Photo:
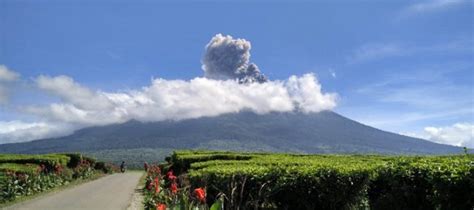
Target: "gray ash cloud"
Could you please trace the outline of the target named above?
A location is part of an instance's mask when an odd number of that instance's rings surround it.
[[[257,65],[249,62],[250,56],[251,43],[244,39],[235,39],[229,35],[225,36],[221,34],[216,34],[206,46],[206,50],[202,60],[202,67],[205,73],[205,77],[207,78],[219,80],[236,79],[241,83],[256,82],[262,83],[268,81],[267,77],[261,73]]]

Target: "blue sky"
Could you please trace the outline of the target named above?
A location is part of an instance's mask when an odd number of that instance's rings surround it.
[[[148,86],[156,77],[168,80],[190,80],[203,75],[201,60],[207,44],[211,38],[220,33],[237,38],[243,38],[251,42],[251,59],[269,79],[285,81],[292,75],[315,74],[325,93],[334,93],[338,95],[335,111],[347,117],[381,129],[429,139],[434,141],[458,145],[474,145],[474,82],[473,1],[454,0],[398,1],[217,1],[173,1],[167,2],[145,1],[20,1],[2,0],[0,4],[0,64],[19,75],[19,79],[4,85],[4,89],[8,89],[8,102],[2,103],[0,110],[0,126],[9,126],[10,132],[3,131],[3,136],[14,135],[15,124],[51,123],[50,119],[24,111],[18,107],[45,105],[65,99],[37,89],[34,83],[40,75],[53,77],[65,75],[84,87],[105,92],[115,92],[135,90]],[[460,143],[454,139],[465,139]]]

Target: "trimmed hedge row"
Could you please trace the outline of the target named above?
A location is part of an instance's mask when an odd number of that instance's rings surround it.
[[[11,171],[19,172],[24,173],[32,173],[38,170],[39,165],[37,164],[33,164],[29,163],[25,164],[13,163],[0,163],[0,172]]]
[[[351,209],[358,208],[385,209],[389,207],[393,209],[471,209],[474,205],[474,156],[470,155],[449,156],[405,157],[369,155],[308,155],[237,153],[228,153],[188,151],[177,151],[169,159],[174,170],[187,171],[193,187],[207,186],[208,201],[212,201],[217,198],[219,193],[223,193],[227,196],[226,205],[229,209],[241,208],[304,209]]]
[[[66,155],[58,154],[51,154],[37,155],[15,154],[0,154],[0,163],[7,163],[28,164],[35,164],[40,165],[42,164],[49,168],[52,168],[58,164],[60,165],[64,165],[64,166],[68,164],[70,160],[70,157]]]
[[[200,162],[204,162],[212,160],[247,160],[251,159],[251,156],[246,154],[241,154],[230,152],[203,151],[195,152],[192,150],[184,150],[180,151],[175,151],[170,158],[166,158],[167,161],[173,163],[172,168],[174,172],[179,174],[186,172],[190,167],[192,163]]]
[[[372,178],[369,187],[368,195],[370,206],[376,209],[381,209],[388,206],[397,206],[398,209],[472,209],[474,206],[474,161],[473,156],[467,157],[458,156],[440,161],[442,159],[433,159],[431,160],[423,159],[412,161],[404,159],[398,160],[383,167],[377,169],[376,176]]]

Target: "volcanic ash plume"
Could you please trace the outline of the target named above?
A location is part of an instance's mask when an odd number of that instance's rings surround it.
[[[205,73],[205,77],[211,79],[219,80],[236,79],[242,83],[257,82],[262,83],[268,80],[260,71],[257,65],[253,63],[249,63],[250,55],[251,43],[243,39],[233,39],[233,37],[228,35],[216,34],[206,46],[206,50],[202,60],[202,67]]]

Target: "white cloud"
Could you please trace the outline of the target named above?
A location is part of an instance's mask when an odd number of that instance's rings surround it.
[[[441,127],[427,127],[424,129],[425,133],[429,136],[428,139],[436,142],[458,146],[464,146],[474,148],[474,124],[466,123],[457,123],[451,126]]]
[[[5,104],[8,102],[10,93],[10,87],[11,83],[19,79],[20,75],[17,73],[9,69],[4,65],[0,65],[0,106],[1,104]]]
[[[39,88],[60,97],[63,102],[51,104],[47,106],[28,106],[24,110],[50,120],[82,125],[101,125],[124,122],[131,119],[146,121],[177,120],[195,118],[206,116],[216,116],[221,114],[238,112],[244,110],[250,110],[261,114],[274,111],[285,112],[297,109],[304,112],[318,112],[324,110],[329,110],[335,107],[337,95],[332,93],[322,93],[321,87],[314,74],[307,74],[301,77],[292,76],[286,81],[270,81],[263,83],[240,83],[236,80],[215,80],[204,78],[196,78],[188,81],[157,79],[153,80],[151,85],[138,90],[123,92],[112,92],[94,91],[77,83],[71,78],[64,76],[53,77],[39,76],[36,81]]]
[[[35,79],[37,85],[39,88],[59,97],[63,100],[69,102],[73,104],[77,107],[81,109],[103,109],[112,108],[110,102],[107,98],[105,93],[98,91],[95,92],[74,82],[72,78],[65,76],[50,77],[42,75]]]
[[[6,81],[8,82],[17,80],[19,78],[19,74],[13,71],[8,69],[5,65],[0,65],[0,82],[4,82]]]
[[[440,54],[451,53],[461,53],[466,52],[470,53],[474,52],[471,46],[473,45],[473,38],[459,38],[459,39],[447,41],[448,42],[439,43],[431,45],[422,45],[406,43],[391,42],[383,43],[368,43],[364,44],[353,51],[350,55],[345,58],[348,63],[357,63],[375,60],[392,57],[410,56],[416,54],[423,54],[436,53]]]
[[[386,57],[399,56],[403,55],[407,53],[404,49],[399,46],[399,44],[393,43],[369,43],[371,44],[366,44],[355,50],[352,55],[347,58],[348,61],[352,63],[355,62],[359,62],[377,59]]]
[[[67,125],[63,124],[61,125],[57,124],[53,124],[45,122],[35,122],[31,123],[19,121],[0,121],[0,143],[7,143],[27,141],[44,138],[61,135],[65,135],[71,132],[72,128]]]
[[[336,105],[336,100],[337,96],[334,94],[326,94],[322,93],[321,86],[313,74],[307,74],[302,77],[291,76],[285,84],[286,88],[290,95],[291,100],[298,108],[304,112],[316,112],[333,109]]]
[[[469,1],[463,0],[428,0],[426,1],[421,1],[423,2],[413,4],[407,7],[406,9],[402,12],[411,14],[412,13],[423,13],[437,11],[450,8],[454,6],[456,6],[467,2]]]
[[[406,135],[429,140],[438,143],[451,145],[458,146],[465,146],[470,148],[474,148],[474,124],[468,123],[457,123],[451,126],[439,127],[425,127],[422,133],[403,133]]]

